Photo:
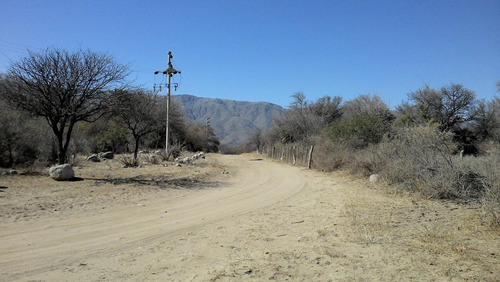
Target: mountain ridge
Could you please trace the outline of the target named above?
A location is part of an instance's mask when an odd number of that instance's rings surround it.
[[[184,110],[185,115],[187,120],[192,120],[204,126],[208,117],[210,120],[210,124],[214,129],[215,134],[219,137],[221,144],[236,146],[244,143],[252,132],[258,129],[264,131],[272,126],[273,117],[284,113],[284,108],[278,105],[266,102],[253,102],[214,98],[205,98],[187,94],[175,95],[172,97],[181,104]]]

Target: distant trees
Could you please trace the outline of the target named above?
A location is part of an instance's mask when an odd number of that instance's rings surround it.
[[[89,50],[80,50],[71,53],[67,51],[53,48],[39,53],[29,52],[28,56],[12,64],[4,81],[2,94],[8,103],[35,116],[43,117],[49,125],[57,139],[58,163],[63,163],[67,161],[67,152],[74,126],[77,122],[84,121],[92,122],[100,118],[108,104],[108,94],[112,89],[121,87],[128,72],[127,67],[118,63],[110,56],[93,52]]]
[[[136,165],[140,141],[144,136],[153,132],[159,128],[164,123],[165,117],[165,111],[162,111],[163,107],[160,107],[160,101],[158,96],[141,90],[130,91],[124,90],[117,90],[112,93],[111,97],[112,111],[113,115],[118,116],[126,127],[130,132],[134,140],[133,160],[133,164]]]
[[[266,143],[262,130],[258,128],[256,128],[250,135],[244,145],[245,149],[245,151],[256,151],[260,153],[262,152],[263,147]]]
[[[361,95],[343,103],[341,98],[326,96],[319,99],[315,102],[307,101],[305,93],[299,92],[292,95],[292,101],[289,107],[282,116],[276,118],[273,127],[263,135],[267,137],[263,142],[268,144],[311,143],[313,138],[322,135],[327,137],[333,142],[340,142],[344,145],[349,145],[353,148],[363,148],[370,144],[376,144],[382,141],[385,135],[389,136],[403,127],[424,126],[431,125],[436,127],[443,132],[451,132],[457,145],[457,152],[463,150],[467,154],[476,154],[478,150],[477,145],[484,140],[500,140],[500,98],[495,98],[490,101],[478,101],[474,92],[459,84],[452,83],[437,89],[433,89],[426,85],[422,88],[408,93],[408,100],[399,105],[395,111],[391,111],[378,95]],[[252,136],[251,140],[255,141],[256,137]]]
[[[218,152],[219,148],[220,142],[217,136],[215,135],[214,130],[211,126],[204,126],[200,125],[193,121],[189,121],[186,125],[185,140],[183,146],[187,149],[193,151]]]
[[[305,94],[301,92],[298,92],[292,95],[293,100],[290,105],[289,109],[280,117],[275,118],[275,124],[276,128],[272,130],[277,134],[270,134],[270,136],[275,136],[275,138],[279,138],[280,142],[284,143],[305,141],[316,135],[327,125],[341,116],[342,112],[340,106],[342,99],[341,97],[334,97],[326,96],[319,99],[315,103],[311,103],[306,100]]]

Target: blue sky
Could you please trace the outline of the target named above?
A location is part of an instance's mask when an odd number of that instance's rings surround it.
[[[153,71],[166,69],[167,51],[172,50],[174,67],[182,71],[182,75],[175,75],[173,80],[181,85],[174,94],[189,94],[204,97],[252,101],[266,101],[285,106],[291,102],[291,95],[299,91],[304,92],[310,101],[326,95],[341,96],[347,101],[361,94],[378,94],[393,108],[406,99],[407,93],[427,85],[436,88],[452,83],[460,83],[475,92],[478,98],[490,99],[498,94],[496,84],[500,79],[500,0],[480,1],[336,1],[332,0],[286,1],[273,0],[189,1],[42,1],[0,0],[0,72],[6,72],[10,63],[26,55],[26,49],[38,51],[51,47],[73,50],[82,48],[113,55],[118,62],[130,65],[135,83],[151,90],[154,83],[165,81],[161,75],[154,76]]]

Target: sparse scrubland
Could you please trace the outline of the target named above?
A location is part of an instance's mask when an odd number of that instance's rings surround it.
[[[379,179],[384,181],[392,191],[433,199],[451,200],[483,207],[485,220],[497,231],[500,226],[500,98],[494,98],[490,101],[477,101],[473,92],[458,84],[452,84],[439,90],[431,89],[427,86],[408,94],[408,100],[392,111],[377,95],[363,95],[343,103],[340,97],[324,97],[315,102],[308,102],[303,93],[296,93],[290,106],[284,115],[276,118],[274,127],[266,133],[256,132],[246,144],[247,150],[258,150],[272,157],[294,163],[306,165],[307,152],[313,145],[312,167],[324,171],[342,170],[364,177],[377,174]]]

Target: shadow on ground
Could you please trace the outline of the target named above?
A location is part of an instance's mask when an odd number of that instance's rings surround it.
[[[196,189],[213,188],[218,186],[221,184],[218,182],[213,182],[201,181],[196,179],[184,178],[171,179],[167,178],[146,178],[132,177],[130,178],[86,178],[86,180],[91,180],[95,181],[96,186],[102,185],[106,183],[116,185],[123,185],[144,186],[156,186],[163,189],[169,188],[174,189]]]

